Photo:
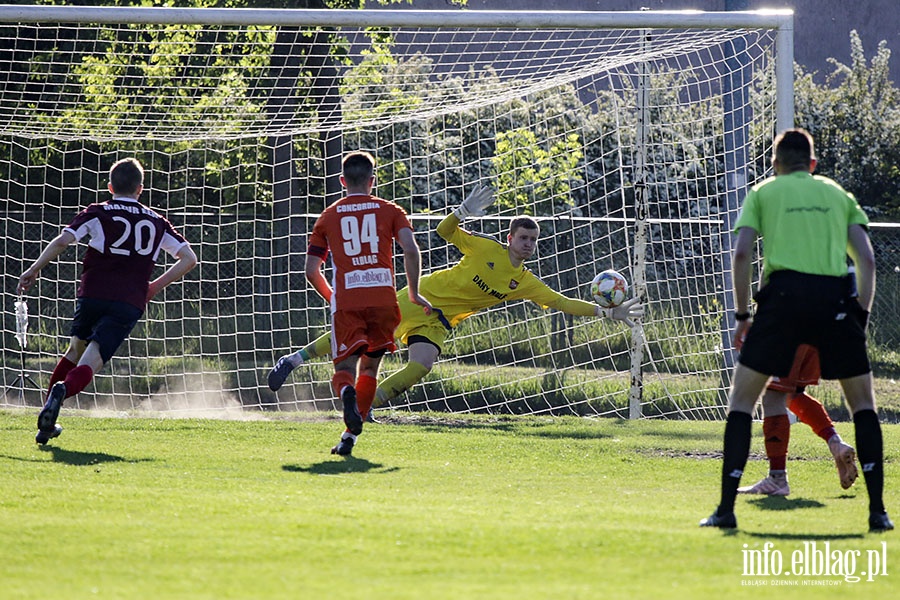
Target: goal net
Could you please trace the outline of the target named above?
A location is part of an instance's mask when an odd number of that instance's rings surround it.
[[[147,169],[143,201],[167,216],[195,247],[200,265],[154,300],[135,330],[89,388],[66,403],[75,408],[160,411],[180,415],[333,409],[330,360],[301,365],[277,394],[267,390],[266,374],[280,355],[303,346],[329,329],[329,309],[305,281],[303,269],[308,233],[321,210],[340,196],[340,155],[363,148],[378,160],[376,193],[405,207],[414,225],[426,273],[453,265],[461,254],[434,233],[437,223],[477,185],[493,185],[498,200],[485,217],[466,221],[463,227],[503,240],[512,217],[530,214],[542,226],[538,250],[527,266],[546,283],[567,296],[586,299],[593,274],[611,267],[625,274],[647,313],[633,330],[615,321],[570,316],[526,302],[503,303],[466,320],[455,330],[433,372],[390,407],[411,410],[721,418],[733,360],[730,344],[730,230],[745,188],[766,175],[772,135],[790,113],[790,13],[539,13],[0,7],[0,192],[5,270],[2,368],[7,384],[0,406],[41,405],[44,392],[22,384],[23,376],[43,386],[67,345],[83,246],[73,246],[44,270],[26,299],[30,315],[27,347],[16,341],[16,278],[81,208],[105,200],[108,169],[117,159],[135,155]],[[383,377],[405,364],[403,349],[383,362]],[[405,284],[398,262],[398,287]]]

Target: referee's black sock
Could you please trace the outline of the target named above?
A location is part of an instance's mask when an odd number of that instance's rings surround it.
[[[717,511],[718,515],[733,513],[737,491],[748,458],[751,442],[751,436],[752,416],[747,413],[733,411],[727,416],[724,438],[723,460],[721,490],[721,500]]]
[[[884,512],[883,495],[884,480],[883,459],[883,439],[879,420],[875,411],[870,409],[857,411],[853,416],[855,435],[856,449],[861,466],[869,498],[869,507],[870,513],[880,513]]]

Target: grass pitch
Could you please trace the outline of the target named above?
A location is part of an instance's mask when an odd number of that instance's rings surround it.
[[[849,492],[840,489],[827,446],[803,425],[793,427],[789,471],[793,495],[783,498],[738,498],[738,532],[700,529],[697,522],[712,511],[718,499],[722,422],[617,421],[568,418],[459,416],[389,413],[381,424],[368,424],[352,458],[328,454],[343,428],[334,414],[256,421],[94,418],[63,409],[64,435],[42,448],[33,444],[36,411],[0,411],[0,598],[207,599],[558,599],[745,598],[773,595],[790,598],[889,598],[900,592],[900,532],[867,533],[867,497],[861,480]],[[897,465],[900,426],[885,426],[886,502],[895,520],[900,516],[900,476]],[[751,483],[766,473],[765,460],[750,460],[743,481]],[[763,453],[759,424],[755,425],[754,458]],[[839,422],[839,432],[852,443],[852,425]]]

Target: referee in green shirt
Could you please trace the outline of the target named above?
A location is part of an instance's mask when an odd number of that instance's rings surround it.
[[[868,219],[853,196],[829,178],[811,175],[816,166],[812,136],[802,129],[791,129],[775,137],[773,165],[776,174],[750,189],[735,227],[737,238],[733,258],[736,340],[745,337],[734,374],[724,437],[724,449],[720,503],[715,512],[699,525],[734,529],[737,525],[734,508],[737,490],[750,450],[752,411],[770,376],[788,376],[798,344],[807,343],[819,349],[822,378],[839,380],[853,416],[857,449],[869,498],[869,529],[875,531],[894,529],[883,504],[883,440],[875,403],[872,377],[866,349],[866,327],[875,289],[874,253],[867,232]],[[763,239],[763,284],[754,297],[757,307],[754,318],[750,311],[752,261],[758,237]],[[853,291],[847,272],[847,254],[856,266],[858,294]]]

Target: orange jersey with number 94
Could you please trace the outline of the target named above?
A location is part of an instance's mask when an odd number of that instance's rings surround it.
[[[324,210],[315,223],[308,245],[307,253],[325,260],[330,251],[333,269],[331,310],[350,310],[380,306],[397,306],[393,261],[393,244],[400,231],[405,228],[412,229],[405,211],[395,203],[373,196],[362,194],[355,194],[341,199]]]

